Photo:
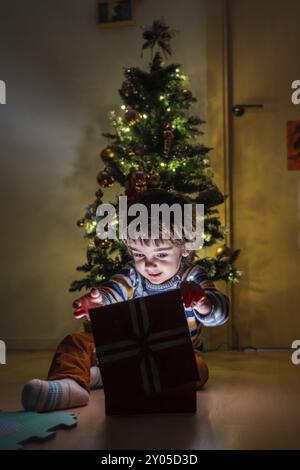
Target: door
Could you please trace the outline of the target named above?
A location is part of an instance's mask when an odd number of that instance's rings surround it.
[[[227,4],[228,48],[228,97],[230,150],[231,190],[230,198],[232,235],[234,247],[242,249],[238,264],[243,273],[240,284],[234,288],[232,326],[234,334],[234,346],[262,348],[290,347],[293,341],[300,338],[300,249],[299,232],[300,171],[287,171],[286,122],[300,119],[300,105],[294,105],[291,100],[293,80],[300,79],[300,58],[299,54],[300,32],[299,26],[300,10],[300,0],[229,0]],[[239,104],[262,104],[263,107],[246,108],[244,115],[236,116],[231,112],[232,106]]]

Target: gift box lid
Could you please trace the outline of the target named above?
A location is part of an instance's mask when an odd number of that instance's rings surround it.
[[[149,396],[163,391],[178,385],[186,384],[199,379],[190,333],[179,289],[174,289],[169,291],[153,295],[146,296],[100,307],[89,311],[105,393],[116,394],[122,386],[122,393],[130,396],[143,394]]]

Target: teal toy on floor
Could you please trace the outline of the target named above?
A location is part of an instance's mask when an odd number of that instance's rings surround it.
[[[22,444],[35,440],[43,441],[55,437],[56,433],[55,431],[59,429],[67,429],[74,428],[77,424],[77,418],[72,414],[63,412],[41,413],[20,411],[22,412],[0,412],[0,450],[17,450],[22,448]]]

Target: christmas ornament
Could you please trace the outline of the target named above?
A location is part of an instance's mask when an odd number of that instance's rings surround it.
[[[83,217],[81,220],[80,218],[77,222],[77,226],[82,228],[83,227],[85,226],[85,220]]]
[[[121,89],[122,94],[126,96],[127,97],[131,94],[136,94],[138,93],[134,85],[130,79],[126,79],[122,84]]]
[[[97,237],[94,238],[94,243],[97,248],[106,249],[108,248],[112,245],[112,241],[108,239],[101,239]]]
[[[151,49],[151,58],[154,49],[156,45],[164,54],[166,58],[171,54],[171,48],[170,44],[171,38],[175,35],[176,31],[170,30],[168,26],[164,23],[164,19],[154,21],[152,25],[146,29],[143,34],[143,37],[145,41],[142,47],[142,51],[149,48]],[[156,56],[161,57],[157,53]]]
[[[225,245],[222,246],[217,248],[216,252],[216,256],[219,257],[230,257],[232,254],[232,250],[230,248]]]
[[[134,110],[131,109],[127,111],[126,112],[124,117],[128,125],[132,126],[136,124],[140,119],[140,115]]]
[[[145,175],[143,171],[142,170],[138,170],[135,174],[135,187],[139,193],[140,192],[143,191],[147,189],[147,185]]]
[[[133,166],[130,170],[125,183],[125,193],[127,197],[129,203],[133,202],[136,198],[139,192],[143,191],[147,189],[147,185],[144,173],[142,170],[138,170],[134,167]]]
[[[111,174],[107,168],[105,168],[105,169],[99,172],[97,176],[97,181],[100,186],[109,187],[113,186],[113,185],[115,181],[114,177]]]
[[[147,189],[155,189],[160,187],[160,179],[161,181],[160,175],[154,172],[151,172],[150,175],[147,175],[146,178]]]
[[[164,154],[166,157],[169,153],[170,149],[174,136],[174,134],[171,128],[170,124],[167,124],[163,132],[164,142]]]
[[[113,149],[109,146],[102,150],[102,151],[100,155],[102,160],[105,161],[112,159],[115,157],[115,153]]]

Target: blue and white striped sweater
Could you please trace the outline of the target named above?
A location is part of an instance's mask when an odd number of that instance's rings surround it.
[[[161,284],[153,284],[136,270],[134,262],[129,262],[123,269],[111,277],[109,281],[105,282],[98,288],[103,298],[104,304],[108,304],[125,301],[131,299],[151,295],[178,288],[183,280],[197,282],[202,288],[212,304],[211,312],[203,316],[193,308],[185,308],[185,312],[190,332],[193,345],[195,349],[200,346],[200,339],[201,325],[211,327],[221,325],[227,321],[229,314],[229,301],[228,297],[215,288],[214,284],[208,277],[206,271],[198,266],[184,262],[176,275],[169,280]]]

